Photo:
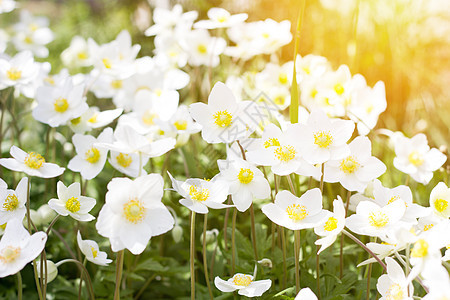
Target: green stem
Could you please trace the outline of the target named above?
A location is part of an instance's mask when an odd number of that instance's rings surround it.
[[[341,235],[340,244],[340,279],[342,279],[343,275],[343,249],[344,239],[344,235]],[[346,203],[345,212],[345,217],[347,217],[348,209],[350,200],[351,192],[352,191],[347,191]]]
[[[195,242],[195,214],[196,214],[193,210],[191,213],[191,223],[190,244],[190,260],[191,290],[191,300],[195,300],[195,275],[194,262]]]
[[[279,226],[281,233],[282,252],[283,258],[283,281],[282,290],[286,289],[287,275],[286,252],[286,242],[284,228],[285,227]]]
[[[22,277],[20,272],[21,271],[17,272],[17,281],[18,289],[17,298],[18,300],[22,300]]]
[[[139,299],[142,294],[151,282],[156,278],[156,274],[153,274],[152,276],[148,278],[148,279],[141,288],[134,298],[134,300],[135,300]]]
[[[320,247],[318,244],[316,247],[317,252],[316,258],[316,277],[317,289],[318,293],[317,296],[319,300],[321,299],[320,279],[320,254],[317,253],[319,251]],[[317,239],[319,238],[317,235]]]
[[[235,207],[233,211],[232,224],[232,235],[231,240],[232,246],[231,244],[232,258],[232,267],[231,272],[234,276],[235,272],[236,253],[235,240],[236,222],[237,213],[237,209]]]
[[[120,287],[122,278],[123,266],[124,254],[124,250],[122,250],[117,253],[116,262],[116,276],[115,285],[114,300],[119,300],[120,298]]]
[[[75,263],[78,267],[82,269],[85,275],[85,279],[87,283],[87,287],[91,300],[94,300],[95,298],[94,292],[93,290],[92,281],[87,270],[83,264],[79,261],[75,259],[67,259],[60,261],[54,265],[57,267],[61,266],[62,264],[70,262]],[[119,253],[124,251],[123,250],[119,252]]]
[[[253,202],[250,207],[251,224],[252,242],[254,250],[255,260],[256,261],[258,261],[258,255],[256,239],[255,220]]]
[[[369,264],[368,267],[367,283],[366,298],[368,300],[370,300],[370,284],[372,269],[372,264]]]
[[[295,230],[294,233],[294,249],[295,269],[295,277],[296,289],[296,293],[299,293],[300,289],[300,283],[299,264],[299,258],[300,238],[300,232],[299,230]]]
[[[203,264],[204,270],[205,280],[207,284],[209,295],[211,300],[213,299],[213,295],[209,279],[208,269],[207,265],[206,240],[207,220],[207,215],[209,214],[204,214],[204,218],[203,237]]]

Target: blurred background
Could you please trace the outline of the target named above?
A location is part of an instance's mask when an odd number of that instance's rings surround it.
[[[432,146],[450,145],[450,0],[306,0],[306,4],[300,43],[300,52],[302,56],[310,53],[325,56],[336,68],[342,64],[347,64],[353,74],[360,73],[365,76],[369,85],[373,85],[379,80],[385,81],[388,105],[387,111],[381,115],[378,127],[401,130],[410,137],[418,132],[426,132]],[[59,55],[69,44],[73,36],[93,37],[99,43],[109,42],[123,29],[128,29],[133,37],[133,42],[142,44],[140,55],[152,55],[152,38],[145,37],[143,33],[152,23],[152,7],[170,7],[180,2],[186,10],[198,10],[200,19],[204,19],[209,8],[216,6],[225,8],[233,13],[248,12],[250,21],[272,18],[278,21],[289,19],[294,30],[301,0],[181,0],[177,1],[161,0],[84,0],[30,1],[17,2],[36,15],[44,15],[50,18],[50,28],[55,32],[55,39],[49,46],[50,56],[47,60],[51,62],[55,73],[60,68]],[[293,55],[293,41],[279,53],[283,61],[291,60]],[[0,24],[6,24],[11,15],[1,16]]]

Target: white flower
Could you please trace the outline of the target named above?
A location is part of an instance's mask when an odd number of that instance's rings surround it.
[[[222,203],[227,199],[229,188],[229,186],[227,182],[216,177],[210,180],[210,181],[198,179],[188,179],[184,182],[175,179],[168,173],[171,180],[173,189],[179,193],[183,198],[178,202],[184,206],[197,213],[204,214],[208,213],[208,207],[214,209],[219,209],[226,208],[231,206]]]
[[[211,37],[207,30],[203,29],[197,29],[188,33],[184,40],[180,41],[182,42],[181,46],[189,55],[188,59],[188,63],[193,66],[198,66],[203,65],[207,66],[214,67],[218,66],[220,59],[219,55],[222,54],[225,49],[226,45],[226,41],[222,38],[218,37]]]
[[[229,27],[233,26],[236,24],[244,22],[248,17],[247,13],[235,14],[237,15],[232,15],[226,10],[222,8],[214,7],[209,9],[207,13],[209,20],[201,20],[194,24],[194,28],[200,28],[211,29]]]
[[[403,136],[396,136],[395,149],[396,156],[394,159],[394,166],[399,170],[411,176],[416,181],[420,183],[426,184],[433,178],[433,172],[442,166],[448,158],[436,148],[429,149],[427,138],[424,134],[418,134],[410,139]]]
[[[346,157],[350,151],[346,143],[351,138],[355,126],[353,121],[328,118],[324,112],[320,110],[313,110],[309,116],[306,124],[304,125],[300,124],[299,126],[302,133],[299,137],[303,157],[311,164],[323,163],[329,160],[337,160]]]
[[[262,211],[271,221],[279,225],[292,230],[299,230],[307,228],[312,228],[320,224],[329,216],[329,212],[322,209],[322,195],[319,188],[315,188],[306,192],[299,198],[288,191],[282,191],[277,194],[275,199],[275,203],[270,203],[263,206]]]
[[[333,243],[336,239],[338,234],[344,229],[345,223],[345,210],[344,205],[339,195],[338,198],[333,201],[333,206],[334,210],[332,215],[328,217],[327,221],[314,228],[314,232],[323,238],[316,240],[315,245],[321,245],[321,249],[316,253],[319,254]]]
[[[72,78],[68,77],[60,86],[42,86],[36,90],[36,100],[38,104],[32,111],[32,115],[36,120],[49,125],[52,127],[57,127],[61,125],[64,125],[70,120],[81,116],[88,108],[85,98],[83,97],[84,85],[74,85]]]
[[[155,24],[146,30],[145,33],[146,36],[161,35],[165,36],[166,35],[174,34],[178,37],[183,37],[182,35],[191,29],[193,23],[199,14],[195,11],[191,11],[184,13],[181,4],[177,4],[170,10],[158,7],[156,7],[153,13],[153,19]]]
[[[432,189],[430,196],[430,206],[434,214],[442,218],[448,219],[450,216],[450,190],[444,182],[440,182]]]
[[[15,9],[16,5],[16,2],[13,0],[4,0],[0,2],[0,14],[10,12]]]
[[[35,63],[32,53],[29,51],[23,51],[18,53],[10,59],[8,59],[4,56],[0,57],[0,90],[11,86],[15,86],[19,88],[23,86],[30,85],[34,81],[38,74],[39,68],[38,64]]]
[[[324,175],[324,181],[329,182],[340,182],[344,188],[350,191],[354,191],[363,192],[369,182],[383,174],[386,170],[386,166],[377,158],[371,155],[371,142],[367,137],[357,136],[349,145],[351,154],[343,159],[330,161],[325,164]]]
[[[270,184],[264,177],[264,175],[257,167],[250,163],[241,159],[235,158],[231,160],[218,161],[221,178],[227,181],[230,185],[229,192],[232,196],[232,200],[237,209],[242,212],[247,210],[253,202],[253,198],[260,199],[265,199],[269,197],[271,192]]]
[[[0,165],[8,169],[15,171],[23,172],[31,176],[35,176],[45,178],[51,178],[56,177],[62,174],[65,169],[58,166],[58,165],[51,163],[46,163],[44,158],[40,154],[33,152],[27,153],[21,149],[13,145],[10,150],[10,153],[13,158],[6,158],[0,159]]]
[[[0,225],[8,222],[12,219],[17,219],[22,221],[25,215],[26,209],[25,205],[27,200],[27,192],[28,178],[24,176],[20,181],[17,186],[15,191],[13,190],[7,190],[6,187],[4,189],[0,189]]]
[[[387,265],[387,273],[380,276],[377,282],[377,289],[381,296],[380,300],[401,299],[407,300],[412,299],[413,291],[413,284],[409,285],[409,294],[408,291],[408,283],[406,279],[405,275],[400,265],[393,259],[387,256],[385,260]]]
[[[229,143],[249,136],[254,131],[250,128],[253,127],[249,118],[250,113],[254,108],[254,104],[250,101],[237,102],[232,92],[226,85],[221,82],[217,82],[214,86],[208,98],[208,104],[200,103],[194,103],[190,105],[190,112],[193,119],[202,126],[202,130],[201,134],[203,139],[209,143]]]
[[[122,114],[123,110],[120,108],[111,110],[99,111],[98,107],[89,107],[89,109],[83,113],[80,117],[73,119],[69,122],[68,121],[68,126],[76,133],[82,134],[93,129],[104,127],[110,123],[115,119]]]
[[[356,213],[346,219],[346,226],[352,231],[359,234],[383,238],[385,237],[389,231],[395,230],[398,225],[399,220],[403,217],[406,209],[406,206],[403,200],[397,200],[383,207],[380,206],[371,201],[361,201],[356,208]]]
[[[0,241],[0,278],[2,278],[16,273],[23,269],[25,265],[35,259],[43,250],[48,236],[43,232],[37,232],[30,236],[27,230],[23,226],[21,220],[13,219],[7,223],[4,235]]]
[[[48,283],[52,282],[56,277],[57,277],[58,273],[57,265],[52,261],[47,259],[46,261],[47,273],[47,277],[48,277],[45,281]],[[38,278],[41,278],[41,272],[40,274],[41,266],[41,261],[40,259],[36,260],[36,261],[38,273]],[[44,279],[46,277],[44,273],[43,275]]]
[[[62,181],[58,181],[57,186],[57,191],[58,199],[52,198],[54,199],[49,200],[48,205],[60,215],[65,216],[69,215],[78,221],[85,222],[95,219],[92,215],[88,214],[96,204],[96,200],[93,198],[81,196],[81,191],[80,184],[77,182],[71,184],[70,186],[66,187]]]
[[[298,137],[301,133],[299,126],[301,124],[289,124],[286,130],[283,133],[275,124],[270,124],[265,127],[261,138],[251,145],[251,150],[247,154],[247,159],[252,162],[258,165],[271,166],[272,172],[278,175],[288,175],[294,172],[301,175],[320,177],[321,171],[303,159],[301,149],[301,144]]]
[[[222,292],[233,292],[237,290],[239,295],[242,295],[248,297],[259,297],[271,287],[272,282],[270,279],[264,280],[260,280],[254,281],[254,276],[238,273],[231,278],[226,281],[222,279],[217,276],[214,281],[215,286]]]
[[[64,65],[71,67],[81,67],[88,66],[92,65],[92,60],[89,52],[88,45],[86,41],[83,37],[78,36],[74,36],[71,41],[70,46],[61,53],[61,59]]]
[[[449,298],[450,292],[450,281],[449,274],[447,270],[444,266],[436,264],[434,267],[427,270],[422,273],[423,277],[423,281],[425,285],[429,288],[429,293],[422,298],[424,300],[445,300]]]
[[[316,300],[318,299],[316,295],[314,294],[310,288],[302,288],[297,295],[294,300]]]
[[[109,128],[104,129],[97,138],[87,135],[75,134],[72,139],[74,145],[77,153],[77,155],[69,161],[68,168],[73,171],[79,172],[83,178],[88,180],[96,177],[102,170],[107,158],[108,149],[96,146],[97,143],[111,143],[113,139],[113,134],[112,129],[108,127]]]
[[[172,229],[174,225],[174,219],[168,210],[161,201],[163,194],[163,178],[158,174],[151,174],[139,177],[133,181],[127,178],[115,178],[111,180],[107,187],[106,199],[105,204],[100,211],[96,225],[99,234],[110,239],[112,250],[116,252],[126,248],[135,255],[142,253],[146,247],[151,237],[160,235]]]
[[[99,250],[99,246],[98,245],[95,241],[91,240],[82,240],[82,239],[81,235],[79,230],[77,233],[77,242],[79,247],[81,251],[86,257],[86,259],[95,264],[105,266],[112,262],[112,260],[107,258],[107,253]]]
[[[135,153],[128,153],[130,154],[114,151],[110,151],[110,157],[108,160],[113,167],[120,172],[128,176],[136,178],[139,174],[143,175],[147,174],[143,168],[147,163],[150,157],[146,156],[139,158],[139,154]]]

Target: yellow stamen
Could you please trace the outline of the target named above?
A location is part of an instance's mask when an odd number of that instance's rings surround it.
[[[111,87],[114,89],[121,89],[123,85],[123,84],[122,80],[112,80],[111,83]]]
[[[80,202],[77,197],[70,197],[65,204],[66,209],[72,213],[75,213],[79,211],[81,206]]]
[[[45,163],[45,159],[39,154],[34,152],[30,152],[25,159],[24,162],[28,167],[33,169],[37,169],[41,168],[44,163]]]
[[[98,252],[95,248],[91,246],[90,249],[91,247],[91,251],[94,259],[95,258],[98,256]]]
[[[280,83],[284,85],[288,83],[288,78],[286,73],[280,73],[278,79]]]
[[[308,212],[305,206],[297,204],[292,204],[286,208],[286,213],[287,213],[289,218],[295,222],[296,222],[300,221],[304,219],[308,216]]]
[[[331,131],[319,131],[314,133],[314,144],[318,145],[321,148],[328,148],[333,142],[333,137],[330,132]]]
[[[281,95],[280,95],[274,98],[274,100],[275,104],[280,105],[284,105],[285,103],[285,97]]]
[[[19,202],[17,196],[14,194],[9,194],[6,198],[4,203],[3,204],[3,209],[7,211],[13,211],[17,209],[19,205]]]
[[[69,108],[69,104],[66,98],[60,97],[54,101],[54,110],[59,113],[64,113]]]
[[[349,156],[341,161],[340,165],[340,169],[345,173],[349,174],[355,172],[360,166],[360,165],[353,156]]]
[[[78,125],[81,121],[81,117],[77,117],[77,118],[71,120],[71,123],[74,125]]]
[[[422,230],[427,231],[434,227],[434,224],[425,224],[424,227],[424,229]]]
[[[110,69],[111,69],[112,66],[111,63],[110,59],[106,58],[104,58],[103,57],[102,62],[105,68]]]
[[[16,247],[8,246],[4,248],[3,248],[0,253],[0,261],[4,264],[13,262],[20,254],[21,250],[20,247]]]
[[[250,169],[246,169],[242,168],[241,169],[238,175],[238,178],[241,183],[246,184],[250,183],[253,179],[254,178],[254,174]]]
[[[416,151],[412,151],[408,156],[408,159],[410,163],[416,166],[419,166],[423,164],[424,160],[423,155]]]
[[[235,275],[233,279],[233,284],[240,286],[247,286],[251,284],[252,280],[251,276],[247,275]]]
[[[125,168],[129,167],[132,162],[132,159],[131,155],[122,153],[121,153],[117,156],[116,157],[117,163],[124,168]]]
[[[154,119],[158,117],[158,115],[148,110],[143,114],[142,119],[143,123],[149,126],[152,125],[154,125]]]
[[[337,226],[338,220],[334,217],[330,217],[326,222],[324,226],[324,230],[328,231],[332,231],[337,228]]]
[[[88,55],[86,51],[80,51],[82,52],[78,52],[77,55],[78,59],[83,60],[87,59],[88,57]]]
[[[440,213],[444,212],[448,207],[448,201],[444,199],[436,199],[434,203],[434,206],[437,212],[438,211]]]
[[[88,120],[89,123],[97,123],[97,121],[98,113],[93,114],[95,115],[91,115],[93,116],[89,119]]]
[[[214,114],[213,117],[215,120],[215,124],[220,127],[223,128],[228,127],[231,125],[233,117],[232,116],[227,110],[223,110],[225,111],[219,111]]]
[[[404,299],[404,295],[403,290],[399,284],[395,283],[389,287],[389,288],[386,294],[385,300],[400,300]]]
[[[334,91],[337,93],[335,94],[342,95],[344,92],[344,88],[342,84],[339,83],[334,86]]]
[[[264,142],[264,147],[267,148],[271,146],[280,146],[280,143],[278,139],[276,138],[270,138]]]
[[[100,156],[100,152],[97,148],[93,147],[92,148],[85,152],[85,158],[88,162],[93,164],[99,161],[101,154]]]
[[[228,19],[228,17],[226,16],[221,16],[217,18],[217,20],[219,23],[223,23],[227,21]]]
[[[378,229],[380,229],[384,227],[388,224],[389,220],[388,216],[382,212],[380,211],[376,211],[378,212],[374,212],[370,213],[369,217],[368,217],[370,225],[377,228]]]
[[[123,208],[124,212],[124,216],[126,219],[128,221],[135,224],[140,223],[143,219],[145,215],[146,209],[138,200],[134,199],[126,203]]]
[[[197,51],[201,54],[207,54],[207,48],[205,44],[199,44],[197,47]]]
[[[192,200],[202,202],[208,199],[210,193],[209,189],[205,188],[198,187],[194,185],[191,185],[189,189],[189,194]]]
[[[6,75],[8,78],[9,79],[14,81],[19,80],[22,76],[22,72],[16,68],[13,67],[6,71]]]
[[[274,152],[277,159],[283,162],[288,162],[294,159],[297,153],[294,147],[289,145],[285,146],[280,146],[276,148]]]
[[[174,126],[175,126],[177,130],[186,130],[187,128],[187,121],[185,120],[179,120],[174,122]]]
[[[429,245],[424,239],[420,239],[416,242],[415,242],[414,246],[411,252],[411,257],[421,258],[425,257],[428,253],[428,249]]]

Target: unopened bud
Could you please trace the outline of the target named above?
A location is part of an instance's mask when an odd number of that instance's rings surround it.
[[[47,266],[47,279],[48,277],[47,283],[49,283],[55,279],[58,274],[58,270],[56,264],[49,260],[46,260]],[[39,259],[37,262],[38,277],[40,278],[41,263]],[[45,265],[44,267],[44,279],[45,277]]]
[[[264,267],[272,268],[272,261],[270,259],[266,258],[263,259],[258,261],[259,264]]]
[[[41,219],[41,223],[44,224],[49,224],[56,216],[56,212],[52,209],[47,204],[43,204],[37,211]]]
[[[364,191],[364,196],[371,198],[374,198],[373,191],[374,190],[373,181],[371,181],[371,183],[370,181]]]
[[[206,233],[206,244],[210,244],[214,242],[215,242],[217,236],[219,232],[217,229],[213,229],[211,230],[207,230]],[[200,242],[203,243],[203,233],[200,237]]]
[[[183,230],[181,226],[177,225],[172,229],[172,236],[175,243],[177,243],[181,241],[183,236]]]

